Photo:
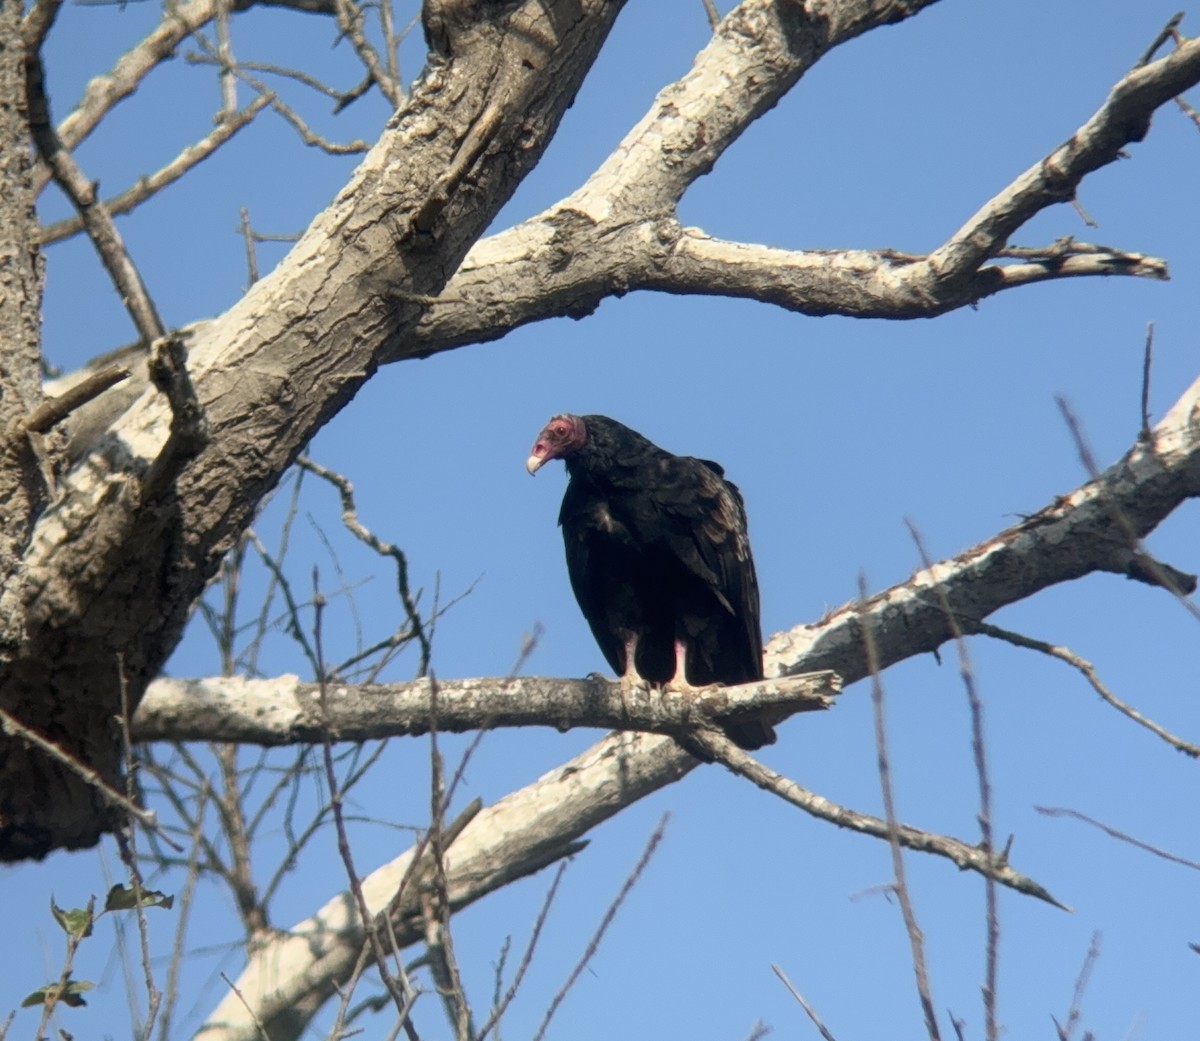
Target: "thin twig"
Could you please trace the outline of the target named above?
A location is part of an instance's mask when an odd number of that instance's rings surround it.
[[[185,148],[170,162],[155,172],[141,177],[129,189],[101,203],[112,216],[128,213],[179,179],[217,151],[220,147],[251,123],[261,110],[271,103],[274,95],[260,94],[243,109],[231,113],[203,139]],[[79,216],[55,222],[42,228],[40,238],[44,246],[67,239],[85,228],[84,220]]]
[[[1200,871],[1200,863],[1174,854],[1135,838],[1076,810],[1065,808],[1035,806],[1036,811],[1047,816],[1065,816],[1074,818],[1089,824],[1103,831],[1111,837],[1134,846],[1166,860]]]
[[[1055,1019],[1055,1024],[1060,1041],[1069,1041],[1072,1033],[1082,1016],[1082,1002],[1093,970],[1100,953],[1100,932],[1095,932],[1077,978],[1073,992],[1071,1005],[1067,1015],[1065,1025],[1060,1025]]]
[[[1200,129],[1200,113],[1181,96],[1174,99],[1179,107],[1193,122]]]
[[[348,91],[340,91],[301,69],[296,69],[271,63],[251,61],[239,61],[236,66],[240,70],[278,76],[297,82],[336,102],[335,113],[345,106],[349,100],[355,100],[371,86],[373,81],[368,74],[363,83],[352,88]],[[206,54],[188,52],[184,59],[187,64],[221,66],[225,64],[224,59]]]
[[[402,1019],[409,1041],[419,1041],[419,1037],[409,1015],[413,999],[412,987],[400,965],[398,975],[393,975],[388,964],[388,952],[384,949],[379,931],[373,927],[373,920],[363,891],[361,879],[355,867],[342,807],[342,797],[332,750],[333,739],[330,728],[326,727],[326,736],[322,744],[326,781],[330,790],[330,801],[337,840],[338,851],[344,865],[363,929],[371,946],[377,970]],[[328,688],[322,648],[322,618],[325,601],[319,587],[318,572],[313,568],[313,602],[314,614],[313,639],[321,691],[320,703],[323,712],[327,713]]]
[[[222,99],[222,106],[216,117],[218,123],[223,122],[231,117],[237,110],[237,85],[235,76],[230,71],[234,63],[229,17],[230,0],[217,0],[215,18],[218,47],[222,68],[219,77]]]
[[[210,790],[208,786],[202,786],[199,791],[195,813],[191,824],[192,838],[183,889],[178,902],[178,920],[164,988],[165,1002],[161,1015],[159,1037],[160,1041],[169,1041],[176,1003],[181,996],[179,981],[185,955],[187,930],[196,889],[201,876],[201,853],[204,848],[203,831]]]
[[[115,834],[128,870],[134,894],[134,909],[138,926],[144,976],[147,994],[147,1017],[141,1031],[141,1041],[150,1041],[163,996],[155,984],[152,962],[152,954],[144,899],[145,887],[138,863],[136,822],[131,822],[127,832],[118,830]],[[117,665],[121,705],[119,718],[125,774],[126,797],[134,803],[137,791],[137,763],[130,734],[130,718],[132,710],[129,694],[124,655],[117,654]]]
[[[334,0],[334,9],[339,30],[344,37],[349,40],[372,79],[379,87],[393,109],[398,108],[404,99],[402,87],[388,73],[374,48],[367,39],[364,30],[364,17],[360,8],[351,0]]]
[[[1180,11],[1173,16],[1135,63],[1134,68],[1142,67],[1148,64],[1153,60],[1156,53],[1167,41],[1173,37],[1186,12]]]
[[[360,138],[341,144],[329,141],[311,129],[305,120],[262,82],[250,74],[239,64],[227,65],[223,62],[216,48],[199,32],[194,32],[192,37],[213,62],[225,68],[261,95],[269,96],[269,105],[297,131],[306,145],[319,148],[328,154],[336,155],[358,154],[369,150],[369,143]]]
[[[713,0],[702,0],[710,27],[714,31],[716,31],[721,21],[721,17]]]
[[[0,709],[0,727],[8,736],[17,738],[37,747],[51,758],[65,766],[91,787],[109,804],[118,807],[145,827],[151,829],[160,829],[154,812],[141,808],[120,792],[107,783],[93,768],[77,760],[52,741],[23,724],[4,709]],[[159,830],[161,837],[180,852],[183,848],[176,846]]]
[[[1144,351],[1141,393],[1141,429],[1138,440],[1143,443],[1149,443],[1153,438],[1150,422],[1149,403],[1154,324],[1152,321],[1147,323],[1147,328]]]
[[[502,998],[495,1005],[491,1014],[480,1030],[475,1041],[484,1041],[489,1032],[498,1025],[501,1018],[516,995],[530,965],[543,927],[569,862],[564,860],[559,865],[544,900],[531,932],[530,937],[512,982]]]
[[[995,852],[992,818],[992,801],[984,731],[984,708],[976,687],[969,651],[962,629],[942,586],[935,583],[934,587],[955,642],[960,664],[960,672],[969,703],[972,731],[972,749],[979,790],[980,808],[978,818],[981,830],[981,849],[990,858]],[[985,974],[983,993],[985,1020],[985,1036],[988,1041],[998,1041],[997,998],[999,935],[998,895],[995,881],[988,875],[985,880],[986,925]],[[933,572],[934,565],[916,525],[906,517],[905,522],[917,548],[924,569]]]
[[[653,856],[663,837],[670,813],[663,815],[651,836],[636,866],[624,882],[620,891],[609,907],[580,959],[569,975],[567,980],[553,998],[532,1041],[542,1041],[555,1013],[589,962],[596,953],[605,934],[625,899],[637,883]]]
[[[868,617],[862,612],[860,618],[863,644],[871,678],[878,766],[895,878],[895,889],[910,942],[916,985],[925,1020],[926,1030],[931,1041],[939,1041],[940,1035],[929,981],[924,949],[924,938],[916,918],[908,888],[892,788],[888,749],[883,687],[880,676],[879,658]],[[859,575],[859,601],[865,605],[868,597],[865,576]]]
[[[406,555],[396,546],[381,539],[368,529],[358,518],[353,485],[346,477],[319,464],[307,456],[301,455],[295,460],[300,468],[324,479],[336,488],[341,499],[343,523],[350,532],[380,555],[388,556],[394,560],[397,574],[397,589],[410,624],[421,649],[421,659],[419,675],[426,675],[432,652],[431,641],[420,615],[416,601],[409,586],[408,563]]]
[[[428,894],[431,899],[425,902],[426,943],[431,959],[431,969],[457,1041],[470,1041],[474,1034],[470,1006],[465,993],[452,939],[449,888],[442,832],[448,799],[444,783],[443,763],[438,744],[437,717],[438,686],[436,676],[431,670],[429,678],[431,697],[429,741],[430,745],[430,783],[431,817],[429,833],[429,847],[433,864],[432,881]]]
[[[1094,665],[1068,648],[1039,640],[978,620],[964,620],[964,624],[974,632],[1010,643],[1017,646],[1038,651],[1067,663],[1080,671],[1100,697],[1130,719],[1149,730],[1177,749],[1194,758],[1200,758],[1200,745],[1182,740],[1114,695],[1102,681]]]
[[[836,1039],[817,1015],[815,1011],[793,984],[781,968],[776,964],[772,963],[772,969],[781,981],[807,1014],[825,1041],[836,1041]]]
[[[221,979],[225,982],[243,1005],[255,1026],[262,1041],[271,1041],[270,1035],[265,1026],[256,1013],[254,1008],[234,982],[222,970],[219,974]]]
[[[242,207],[239,212],[240,220],[240,229],[245,245],[248,277],[248,281],[251,286],[258,281],[259,277],[254,235],[253,235],[247,207]]]

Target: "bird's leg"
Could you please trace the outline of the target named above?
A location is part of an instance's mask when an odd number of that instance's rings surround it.
[[[690,689],[690,685],[687,679],[686,665],[687,655],[687,646],[686,641],[677,638],[674,642],[676,662],[674,675],[670,685],[682,689]]]
[[[630,699],[638,693],[647,689],[646,681],[639,674],[636,667],[636,650],[639,638],[637,633],[627,633],[624,640],[625,648],[625,667],[624,672],[620,679],[620,695],[623,712],[628,720],[630,714]]]

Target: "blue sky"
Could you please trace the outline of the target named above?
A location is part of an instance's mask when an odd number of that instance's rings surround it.
[[[1151,411],[1159,417],[1196,376],[1200,254],[1194,198],[1200,131],[1170,107],[1126,159],[1086,180],[1079,199],[1099,228],[1059,205],[1019,232],[1016,243],[1039,246],[1066,234],[1167,258],[1172,281],[1078,280],[1017,290],[932,321],[896,322],[804,318],[752,303],[638,293],[604,303],[592,317],[531,325],[493,343],[383,370],[313,443],[312,455],[354,480],[362,521],[408,552],[416,584],[446,600],[472,589],[438,624],[434,662],[440,676],[505,675],[532,625],[545,629],[527,672],[576,677],[605,667],[569,592],[555,517],[565,478],[551,466],[531,482],[521,465],[534,435],[554,411],[610,413],[673,451],[720,460],[746,494],[768,634],[811,620],[854,597],[860,573],[873,591],[903,580],[920,562],[903,520],[911,517],[937,558],[961,552],[1086,479],[1054,398],[1068,398],[1102,466],[1120,456],[1138,433],[1141,360],[1147,322],[1156,325]],[[816,1036],[769,966],[778,962],[842,1041],[922,1031],[899,909],[881,893],[892,873],[885,845],[814,821],[717,768],[704,768],[603,826],[573,863],[507,1035],[528,1037],[663,813],[671,813],[664,844],[557,1019],[550,1036],[743,1038],[760,1018],[782,1036]],[[903,25],[874,32],[829,55],[684,198],[681,217],[715,235],[791,248],[932,248],[1087,118],[1179,5],[1152,0],[948,0]],[[1073,821],[1038,815],[1035,805],[1069,806],[1196,861],[1197,765],[1116,715],[1065,664],[977,638],[969,646],[985,708],[999,835],[1015,834],[1012,861],[1076,910],[1070,914],[1003,892],[999,1013],[1011,1037],[1053,1036],[1094,932],[1102,945],[1084,1005],[1084,1025],[1100,1038],[1189,1036],[1200,1012],[1197,876]],[[238,208],[264,233],[297,233],[332,197],[355,165],[307,150],[281,121],[267,115],[187,179],[119,223],[167,322],[179,325],[226,309],[246,285]],[[1083,654],[1120,696],[1183,737],[1200,738],[1195,623],[1166,594],[1111,576],[1094,576],[1004,609],[992,621]],[[696,0],[632,0],[546,156],[496,221],[500,229],[574,190],[703,44],[709,28]],[[965,695],[951,648],[941,658],[909,660],[885,674],[899,815],[909,823],[975,840],[977,811]],[[177,60],[154,74],[80,150],[80,163],[112,194],[207,132],[220,98],[212,72]],[[909,856],[910,884],[927,940],[935,1000],[982,1037],[983,888],[945,862]],[[868,813],[881,811],[868,690],[860,683],[828,715],[790,720],[763,759],[805,786]],[[47,903],[82,904],[117,866],[112,848],[0,873],[8,927],[23,940],[0,993],[0,1013],[57,971],[60,943]],[[69,368],[134,336],[87,243],[79,240],[49,250],[44,345],[51,362]],[[395,627],[390,572],[340,533],[334,495],[314,483],[306,491],[290,562],[300,583],[316,563],[328,589],[346,576],[368,641]],[[160,16],[149,4],[65,6],[49,42],[48,75],[56,116]],[[357,808],[380,822],[355,835],[364,868],[392,857],[406,838],[389,825],[425,820],[427,753],[419,742],[395,741]],[[233,21],[239,57],[313,68],[347,86],[358,74],[327,22],[263,8]],[[473,998],[483,1006],[505,935],[520,949],[549,881],[539,875],[461,914],[458,947]],[[527,731],[489,735],[471,766],[465,795],[496,799],[587,747],[598,734]],[[96,937],[76,974],[103,982],[90,1005],[59,1020],[79,1036],[124,1036],[125,996],[106,938]],[[279,926],[304,916],[342,883],[331,836],[289,879],[273,912]],[[187,1037],[240,962],[201,952],[192,961],[176,1036]],[[292,100],[330,136],[375,138],[388,113],[379,98],[365,99],[334,120],[322,102],[293,91]],[[1198,571],[1193,503],[1151,537],[1153,551],[1184,571]],[[191,943],[198,948],[237,939],[223,892],[211,885]],[[197,625],[168,666],[173,675],[216,672],[213,644]],[[328,639],[350,654],[356,633],[345,597],[330,607]],[[263,666],[302,671],[293,646],[280,634]],[[431,1006],[419,1024],[432,1039],[450,1033]],[[268,507],[258,527],[270,537],[280,512]],[[410,75],[422,60],[417,43],[404,50]],[[32,1012],[20,1013],[14,1036],[33,1030]],[[44,219],[65,211],[48,191]],[[264,271],[285,248],[263,247]],[[388,678],[412,674],[404,658]]]

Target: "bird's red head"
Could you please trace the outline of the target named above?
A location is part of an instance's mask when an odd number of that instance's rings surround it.
[[[587,440],[587,431],[583,420],[578,416],[567,414],[561,414],[553,417],[538,435],[526,463],[526,468],[532,476],[543,465],[551,460],[567,456],[581,448]]]

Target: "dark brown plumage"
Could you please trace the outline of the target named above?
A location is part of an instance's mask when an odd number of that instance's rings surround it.
[[[626,681],[678,686],[746,683],[762,678],[762,644],[759,617],[759,594],[741,495],[717,463],[668,453],[625,425],[604,416],[557,415],[540,432],[526,466],[531,474],[551,459],[562,458],[570,476],[560,512],[569,575],[576,598],[608,663]],[[728,736],[743,748],[754,749],[776,740],[772,727],[758,720],[726,725]]]

